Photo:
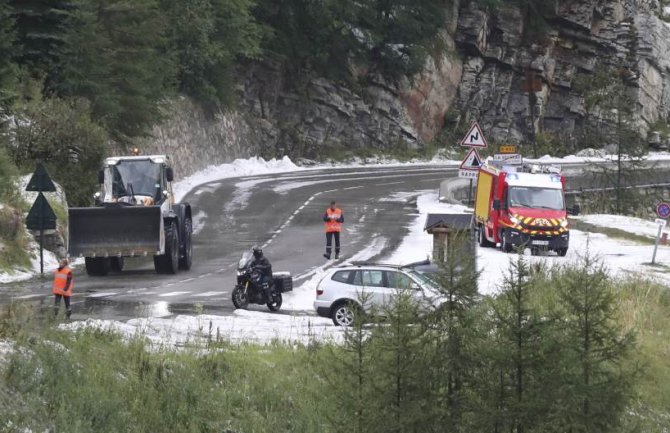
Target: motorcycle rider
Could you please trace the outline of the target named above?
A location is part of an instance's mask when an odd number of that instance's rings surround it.
[[[249,266],[260,272],[261,276],[260,282],[266,294],[268,302],[273,302],[272,287],[272,267],[270,262],[263,254],[262,248],[258,246],[254,246],[252,250],[254,259]]]

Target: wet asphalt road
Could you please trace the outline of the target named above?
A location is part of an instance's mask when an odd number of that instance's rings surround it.
[[[440,180],[457,175],[454,167],[426,166],[337,169],[323,169],[281,174],[255,176],[222,180],[198,186],[183,199],[193,206],[196,233],[194,237],[194,264],[190,271],[169,276],[155,274],[152,260],[127,258],[124,272],[103,277],[88,277],[82,267],[75,267],[74,319],[98,318],[123,320],[138,317],[204,313],[225,314],[232,312],[231,292],[235,282],[235,268],[242,254],[255,244],[262,245],[273,266],[274,271],[289,271],[293,274],[295,287],[307,281],[316,271],[359,255],[372,260],[383,257],[394,250],[407,233],[407,227],[416,215],[415,199],[420,193],[437,191]],[[0,304],[19,300],[43,309],[52,305],[51,278],[0,285]],[[342,260],[327,263],[323,257],[325,242],[321,217],[331,199],[337,200],[344,212],[345,222],[342,237]],[[369,252],[370,245],[378,247]]]

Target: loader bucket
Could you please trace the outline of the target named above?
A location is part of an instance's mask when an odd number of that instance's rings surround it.
[[[75,257],[137,256],[158,254],[164,251],[164,244],[163,221],[160,206],[121,206],[111,207],[69,208],[69,233],[68,252],[70,256]]]

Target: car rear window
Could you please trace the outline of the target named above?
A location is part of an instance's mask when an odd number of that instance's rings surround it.
[[[348,283],[350,276],[353,271],[339,271],[335,273],[334,273],[331,279],[338,282],[344,283]]]

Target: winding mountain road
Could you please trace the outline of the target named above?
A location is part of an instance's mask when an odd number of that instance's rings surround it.
[[[201,313],[228,314],[232,311],[231,291],[235,281],[235,268],[242,254],[255,244],[262,245],[275,271],[290,271],[294,276],[294,285],[300,285],[320,269],[351,259],[376,259],[390,254],[399,244],[407,233],[407,227],[417,213],[412,199],[423,192],[436,191],[441,180],[457,175],[454,166],[425,165],[415,166],[309,170],[289,173],[226,179],[197,186],[185,198],[194,208],[194,265],[190,271],[169,276],[155,274],[152,261],[145,259],[127,260],[124,272],[103,277],[88,277],[81,266],[75,269],[74,320],[88,317],[120,320],[145,316],[168,317],[172,315]],[[342,260],[328,262],[322,257],[325,242],[321,216],[332,199],[339,201],[346,217],[342,239]],[[0,285],[0,303],[20,300],[44,308],[51,307],[50,278]]]

